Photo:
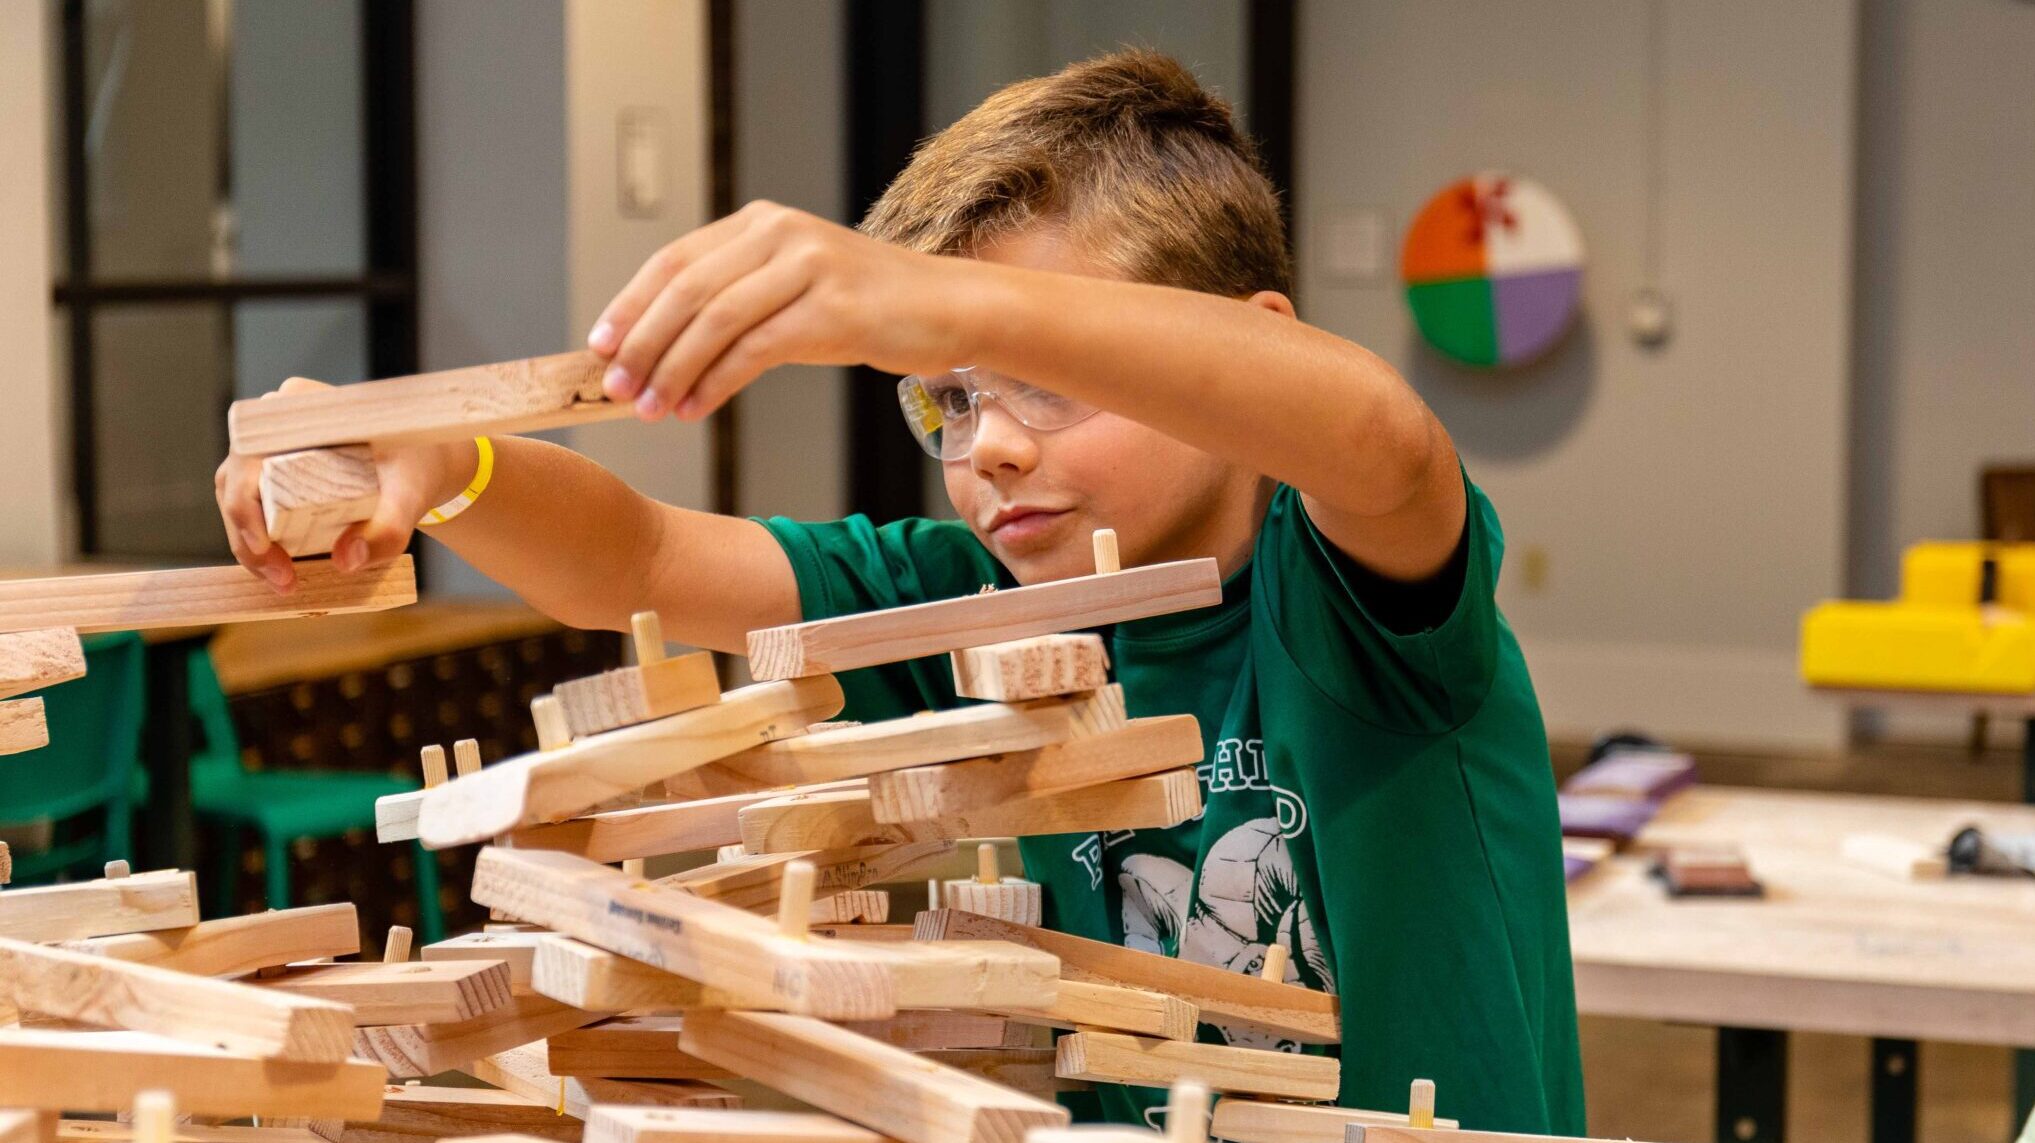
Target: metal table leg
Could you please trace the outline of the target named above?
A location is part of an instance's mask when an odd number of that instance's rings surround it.
[[[1720,1027],[1717,1032],[1716,1113],[1715,1139],[1720,1143],[1784,1143],[1787,1058],[1787,1033],[1782,1031]]]
[[[189,705],[189,654],[205,637],[167,639],[146,645],[146,713],[142,737],[143,764],[150,779],[149,806],[135,816],[138,869],[191,869],[194,860],[195,832],[188,770],[197,735]]]
[[[1919,1046],[1914,1040],[1874,1039],[1872,1043],[1872,1066],[1870,1095],[1872,1143],[1915,1143],[1917,1123],[1917,1093],[1919,1062]]]

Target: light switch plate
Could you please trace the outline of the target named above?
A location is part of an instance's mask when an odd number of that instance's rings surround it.
[[[1330,278],[1349,282],[1375,282],[1386,276],[1389,261],[1387,220],[1383,211],[1374,207],[1345,207],[1332,210],[1323,229],[1321,256],[1324,269]]]

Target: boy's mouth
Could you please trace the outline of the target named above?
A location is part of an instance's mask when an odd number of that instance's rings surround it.
[[[1007,545],[1023,545],[1037,540],[1053,529],[1070,512],[1036,507],[1012,506],[1000,510],[991,518],[986,531],[1000,543]]]

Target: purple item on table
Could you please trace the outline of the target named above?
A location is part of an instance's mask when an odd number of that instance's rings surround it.
[[[1559,793],[1558,806],[1562,833],[1566,836],[1605,838],[1621,842],[1629,840],[1656,814],[1657,804],[1648,801],[1625,798]]]
[[[1571,882],[1593,868],[1598,863],[1588,858],[1574,854],[1565,853],[1563,857],[1564,862],[1565,882]]]
[[[1659,751],[1626,751],[1611,754],[1580,770],[1563,783],[1562,791],[1568,794],[1630,798],[1658,803],[1696,783],[1695,762],[1689,755]]]

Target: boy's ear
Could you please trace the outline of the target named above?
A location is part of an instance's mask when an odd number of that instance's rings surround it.
[[[1297,317],[1295,308],[1290,298],[1280,292],[1266,290],[1256,292],[1247,299],[1249,304],[1270,310],[1289,318]]]

